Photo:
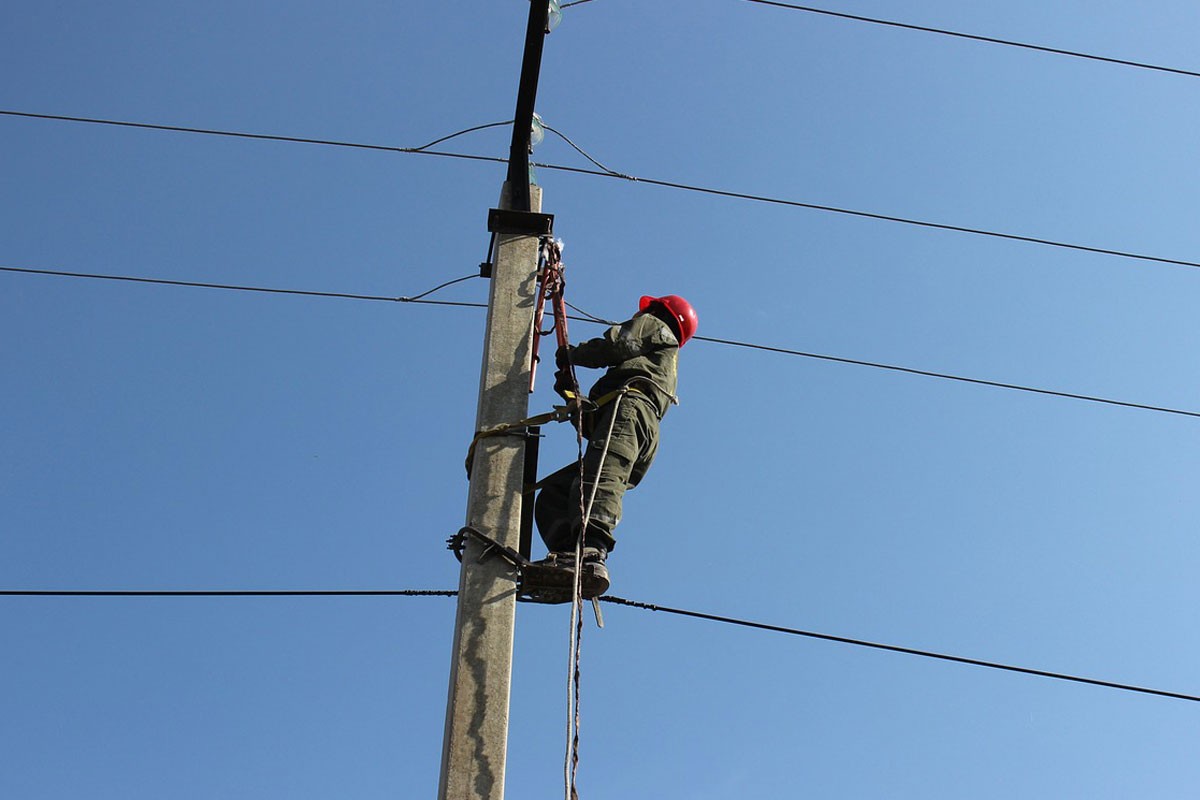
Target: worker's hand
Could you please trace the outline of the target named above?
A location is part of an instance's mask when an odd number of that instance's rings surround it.
[[[571,345],[560,345],[556,351],[555,358],[556,366],[560,371],[568,368],[571,362]]]
[[[559,369],[555,374],[554,392],[568,401],[572,400],[576,389],[575,381],[569,368]]]

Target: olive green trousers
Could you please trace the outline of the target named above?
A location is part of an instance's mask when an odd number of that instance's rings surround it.
[[[584,427],[592,432],[583,459],[583,482],[578,462],[572,463],[546,477],[535,502],[535,520],[541,537],[551,552],[574,551],[583,518],[582,510],[594,492],[585,544],[611,551],[615,546],[614,531],[622,516],[622,502],[625,491],[638,485],[651,465],[658,447],[659,421],[655,408],[649,399],[632,392],[614,400],[595,412]]]

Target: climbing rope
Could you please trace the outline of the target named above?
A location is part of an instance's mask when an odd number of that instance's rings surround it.
[[[581,584],[583,540],[590,514],[590,504],[584,504],[584,440],[582,394],[574,367],[568,357],[566,365],[555,364],[561,370],[565,369],[569,377],[569,388],[562,392],[573,412],[571,418],[576,433],[577,459],[579,470],[581,527],[575,543],[568,664],[566,752],[564,760],[564,779],[566,800],[578,800],[576,781],[579,761],[580,691],[580,656],[583,626]],[[569,345],[568,323],[564,296],[565,284],[561,259],[562,244],[547,237],[543,241],[541,250],[543,267],[539,287],[538,309],[535,318],[535,360],[532,366],[536,367],[536,343],[542,334],[541,325],[545,301],[550,300],[553,314],[556,343],[560,349]],[[531,392],[533,378],[531,368]]]
[[[586,488],[583,412],[584,399],[574,367],[569,358],[563,363],[558,363],[558,353],[569,344],[567,308],[564,295],[566,285],[562,260],[563,242],[544,236],[540,242],[538,287],[534,317],[532,321],[533,344],[530,368],[530,393],[534,389],[541,337],[550,332],[542,329],[547,301],[551,305],[556,343],[556,367],[568,375],[565,388],[558,380],[554,388],[564,396],[576,434],[580,495],[580,528],[575,542],[567,694],[567,744],[564,765],[565,800],[578,800],[576,781],[579,761],[580,693],[580,657],[583,625],[581,581],[584,539],[597,491],[601,469],[608,452],[608,436],[592,483],[590,495],[585,496]],[[615,405],[609,435],[615,423]],[[600,407],[589,402],[589,407]]]
[[[619,389],[614,398],[608,428],[604,437],[604,443],[591,484],[591,488],[585,503],[586,471],[582,443],[582,423],[576,428],[579,448],[581,520],[580,531],[575,544],[574,579],[572,615],[571,661],[569,687],[569,701],[567,800],[578,800],[576,781],[579,760],[580,694],[580,656],[583,622],[581,585],[582,581],[582,552],[603,466],[608,454],[609,446],[622,399],[627,392],[633,391],[632,387],[626,386]]]

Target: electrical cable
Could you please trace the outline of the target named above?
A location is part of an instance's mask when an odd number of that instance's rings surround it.
[[[264,287],[175,280],[129,276],[0,266],[0,271],[7,272],[152,284],[237,291],[374,301],[378,301],[487,308],[487,304],[427,300],[423,298],[445,287],[480,276],[473,274],[451,280],[415,296],[404,296],[394,297],[386,296]]]
[[[667,188],[776,205],[806,209],[934,229],[1036,244],[1053,247],[1172,265],[1200,268],[1200,262],[1141,254],[1129,251],[1063,242],[1049,239],[935,222],[774,197],[713,188],[645,177],[627,176],[620,173],[534,162],[534,167],[563,172],[619,179]],[[430,151],[422,154],[458,157],[454,154]]]
[[[9,110],[0,110],[0,115],[54,121],[62,121],[131,128],[236,138],[329,146],[389,152],[418,154],[423,153],[431,146],[475,131],[511,124],[511,120],[484,124],[460,130],[418,147],[388,146],[354,142],[282,135],[262,134],[182,126],[167,125],[62,115],[55,115]]]
[[[433,146],[465,134],[481,130],[497,127],[511,125],[513,121],[507,120],[479,125],[464,129],[448,135],[441,137],[421,146],[413,148],[406,148],[404,152],[420,152]]]
[[[594,158],[580,147],[567,136],[549,125],[543,120],[541,126],[555,134],[582,156],[598,168],[613,176],[633,180],[632,176],[621,173],[611,169]]]
[[[582,317],[571,319],[579,319],[582,321],[594,322],[611,326],[621,324],[617,321],[609,320],[590,314],[590,313],[565,300],[565,305],[579,313]]]
[[[697,340],[794,356],[847,364],[973,384],[1033,393],[1151,411],[1195,417],[1200,417],[1200,412],[1169,408],[1054,390],[1026,386],[983,379],[972,378],[900,366],[820,354],[698,335],[693,337]]]
[[[773,0],[745,0],[751,3],[877,25],[907,30],[916,31],[993,44],[1135,68],[1191,77],[1200,77],[1200,72],[1058,48],[939,28],[876,18]],[[593,0],[577,0],[561,5],[563,9]]]
[[[611,596],[600,597],[602,602],[690,617],[721,623],[857,646],[987,668],[1126,691],[1196,702],[1200,702],[1199,696],[1065,674],[1004,664],[916,649],[785,627],[663,606]]]
[[[763,623],[665,606],[606,595],[600,598],[601,602],[749,628],[961,664],[1168,698],[1200,702],[1200,696],[993,662],[976,659]],[[456,597],[459,592],[451,590],[0,590],[0,596],[65,597],[205,597],[362,596]]]
[[[1200,72],[1098,55],[974,34],[869,17],[772,0],[745,0],[751,3],[816,14],[849,20],[970,40],[1119,65],[1192,77],[1200,77]]]
[[[400,302],[413,302],[421,299],[442,289],[455,284],[480,277],[478,273],[472,273],[458,278],[447,281],[419,294],[412,296],[402,296],[394,299]]]
[[[277,596],[426,596],[455,597],[459,592],[451,590],[0,590],[0,596],[117,597],[254,597]]]
[[[695,340],[780,354],[859,366],[966,383],[1086,401],[1138,409],[1200,418],[1200,412],[1183,410],[1124,401],[983,379],[973,378],[901,366],[808,352],[793,349],[762,345],[714,337],[696,335],[691,338]],[[614,326],[619,323],[596,316],[568,302],[566,305],[581,314],[580,320]]]
[[[950,374],[915,368],[713,337],[696,335],[695,340],[792,356],[884,370],[971,384],[1078,400],[1128,408],[1196,418],[1200,418],[1200,412],[1094,396]],[[285,289],[185,281],[0,266],[0,272],[23,273],[78,278],[109,280],[176,286],[278,294],[308,296],[474,308],[487,308],[487,303],[418,299],[440,288],[476,276],[472,275],[456,279],[415,297],[399,297]],[[593,315],[567,302],[569,307],[580,313],[574,320],[608,325],[617,324]]]
[[[530,162],[533,167],[568,173],[597,176],[716,196],[812,210],[927,228],[1028,243],[1163,264],[1200,268],[1200,262],[1142,254],[1129,251],[1057,241],[1043,238],[942,223],[755,194],[733,191],[625,174],[607,169],[599,170],[536,162]],[[215,130],[13,111],[0,109],[0,116],[8,116],[166,131],[351,148],[503,164],[508,164],[507,159],[498,157],[319,139]]]

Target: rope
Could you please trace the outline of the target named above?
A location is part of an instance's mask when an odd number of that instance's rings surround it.
[[[583,423],[583,395],[573,364],[568,361],[564,368],[569,376],[568,408],[575,429],[579,472],[581,525],[575,542],[567,686],[566,752],[564,759],[564,783],[566,800],[578,800],[577,781],[580,739],[580,659],[583,624],[581,583],[583,544],[598,486],[599,471],[608,453],[607,437],[590,496],[585,500],[585,457]],[[537,303],[533,321],[534,359],[531,365],[530,391],[534,390],[532,374],[537,362],[537,345],[542,335],[541,325],[546,301],[551,302],[557,346],[569,346],[568,320],[564,296],[565,284],[561,259],[562,243],[545,236],[540,251],[540,271]],[[615,409],[610,431],[615,423]]]
[[[591,507],[585,508],[583,493],[585,462],[582,405],[577,405],[572,418],[576,433],[577,461],[579,469],[581,526],[575,543],[573,588],[572,593],[567,696],[567,742],[564,766],[565,800],[579,800],[576,784],[579,760],[580,690],[581,677],[580,658],[583,627],[581,585],[583,543]],[[552,305],[555,318],[555,329],[560,345],[569,343],[566,314],[562,299],[565,283],[561,278],[561,268],[559,268],[558,295]],[[573,392],[577,399],[583,396],[574,367],[568,359],[568,368]],[[561,251],[555,251],[553,255],[559,255]]]
[[[576,433],[579,480],[580,526],[574,547],[570,640],[568,657],[566,747],[564,762],[565,800],[578,800],[577,781],[580,740],[580,658],[583,629],[582,594],[583,550],[602,470],[608,454],[612,434],[622,399],[633,388],[627,385],[594,403],[597,409],[612,400],[613,404],[607,433],[589,493],[587,488],[583,424],[584,396],[573,364],[569,360],[563,368],[569,375],[570,391],[569,404],[560,410],[569,411]],[[540,247],[538,297],[533,320],[534,358],[531,367],[531,392],[534,388],[532,375],[537,363],[537,345],[543,333],[541,327],[546,300],[551,302],[554,319],[554,330],[559,347],[569,346],[567,304],[564,297],[565,288],[564,269],[561,260],[562,243],[545,236]]]
[[[582,552],[603,466],[608,454],[612,434],[621,402],[630,387],[623,387],[613,403],[610,420],[603,447],[586,505],[583,503],[585,468],[581,443],[579,460],[580,468],[581,523],[575,551],[575,575],[572,605],[572,641],[573,729],[569,751],[570,772],[568,779],[568,800],[578,800],[576,785],[579,758],[580,694],[580,653],[583,623],[581,588],[582,564]],[[580,426],[580,443],[582,440],[582,430]]]

